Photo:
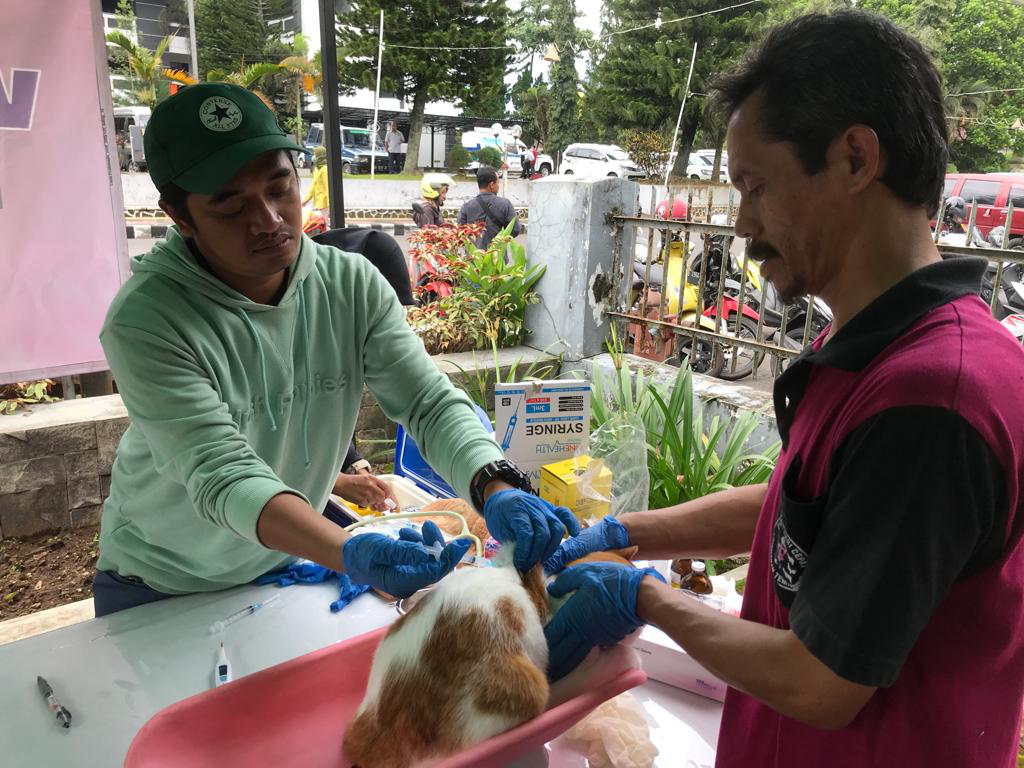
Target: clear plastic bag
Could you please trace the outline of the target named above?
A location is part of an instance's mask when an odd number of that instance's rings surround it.
[[[618,413],[610,416],[607,421],[595,430],[590,437],[591,464],[577,479],[577,490],[580,497],[610,502],[611,515],[616,516],[625,513],[648,509],[649,482],[646,431],[642,421],[636,414]],[[603,466],[612,473],[611,499],[596,486]]]

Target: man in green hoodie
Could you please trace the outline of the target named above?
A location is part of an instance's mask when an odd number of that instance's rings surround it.
[[[572,515],[529,494],[527,478],[507,461],[478,421],[468,398],[440,373],[407,323],[393,290],[370,262],[303,237],[298,180],[290,151],[296,150],[268,108],[248,90],[219,82],[189,86],[156,107],[145,133],[147,161],[164,210],[175,222],[164,241],[133,261],[133,275],[114,298],[100,337],[131,420],[114,462],[110,495],[104,505],[94,595],[97,616],[174,595],[216,590],[241,585],[303,557],[397,596],[408,595],[446,575],[466,551],[466,542],[450,543],[436,560],[421,543],[374,534],[350,535],[318,513],[333,486],[353,433],[363,388],[366,384],[389,417],[406,425],[433,466],[482,512],[495,539],[516,544],[516,565],[524,570],[553,553],[565,532],[579,533]]]

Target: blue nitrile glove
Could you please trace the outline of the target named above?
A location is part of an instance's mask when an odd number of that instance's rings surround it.
[[[339,599],[330,604],[330,609],[333,614],[340,611],[360,595],[370,590],[369,585],[361,584],[354,584],[346,574],[338,574],[340,585],[340,592]]]
[[[563,570],[567,564],[594,552],[626,548],[630,545],[628,533],[624,526],[614,517],[609,515],[596,524],[584,530],[578,535],[564,540],[553,555],[544,561],[544,569],[547,573],[556,574]]]
[[[299,583],[321,583],[329,579],[336,577],[340,574],[333,570],[312,562],[296,562],[284,570],[267,573],[257,578],[254,583],[260,585],[275,583],[281,586],[287,586]]]
[[[557,507],[535,495],[516,489],[506,489],[493,494],[485,502],[483,515],[491,535],[500,543],[515,543],[514,564],[519,571],[524,572],[551,556],[559,546],[567,530],[571,536],[578,535],[580,527],[572,512],[564,507]]]
[[[575,592],[555,614],[544,630],[549,649],[549,679],[556,682],[577,667],[594,646],[606,647],[616,644],[644,624],[637,614],[637,598],[641,583],[647,575],[652,575],[664,583],[664,578],[653,568],[639,569],[614,563],[590,563],[567,568],[548,588],[549,595],[556,598]]]
[[[399,538],[404,541],[423,544],[428,548],[438,544],[443,547],[445,543],[444,537],[439,528],[433,521],[429,520],[423,523],[421,532],[411,527],[402,528],[399,532]]]
[[[330,612],[337,612],[341,610],[361,594],[369,590],[370,586],[362,585],[354,585],[347,575],[339,573],[333,570],[312,562],[298,562],[293,564],[286,569],[265,574],[257,578],[254,583],[261,585],[275,583],[282,587],[300,583],[321,583],[334,578],[339,579],[340,594],[339,599],[330,604]]]
[[[344,544],[342,554],[346,572],[356,584],[366,584],[399,598],[407,597],[417,591],[436,582],[452,571],[469,549],[470,542],[463,540],[454,541],[445,546],[439,559],[435,559],[422,543],[403,539],[395,540],[383,534],[369,533],[353,536]]]

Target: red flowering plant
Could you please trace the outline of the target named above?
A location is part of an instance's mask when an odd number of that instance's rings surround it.
[[[483,222],[477,222],[456,227],[430,227],[414,231],[409,236],[410,247],[409,251],[414,267],[414,273],[420,277],[430,275],[427,280],[419,280],[416,290],[422,300],[430,300],[434,296],[451,292],[427,288],[423,283],[442,283],[454,290],[459,284],[461,274],[465,271],[470,259],[467,249],[479,236],[483,229]]]
[[[537,302],[533,287],[544,271],[544,266],[527,266],[524,247],[511,236],[511,223],[495,237],[486,249],[479,249],[473,244],[482,230],[482,222],[465,226],[423,229],[410,235],[410,253],[416,268],[420,306],[408,310],[409,323],[422,339],[428,352],[434,354],[513,346],[520,343],[527,332],[523,325],[526,305]]]

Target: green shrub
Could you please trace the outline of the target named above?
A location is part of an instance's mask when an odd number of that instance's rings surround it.
[[[609,380],[597,370],[593,376],[592,431],[609,419],[614,412],[634,413],[644,422],[648,447],[648,470],[650,477],[649,508],[654,509],[665,508],[728,488],[768,482],[781,446],[777,443],[761,453],[744,453],[745,444],[761,421],[755,413],[747,412],[724,423],[717,417],[705,428],[702,409],[695,402],[690,368],[681,368],[670,386],[659,385],[639,371],[635,375],[620,359]]]
[[[481,165],[488,165],[500,170],[503,163],[502,153],[497,148],[488,146],[481,149],[475,154]]]
[[[668,157],[669,149],[668,143],[662,135],[653,131],[632,130],[626,133],[623,138],[623,145],[632,161],[650,177],[659,176],[664,173],[664,167]]]
[[[469,165],[471,161],[471,157],[468,151],[463,146],[456,144],[448,153],[446,162],[448,170],[454,173]]]

